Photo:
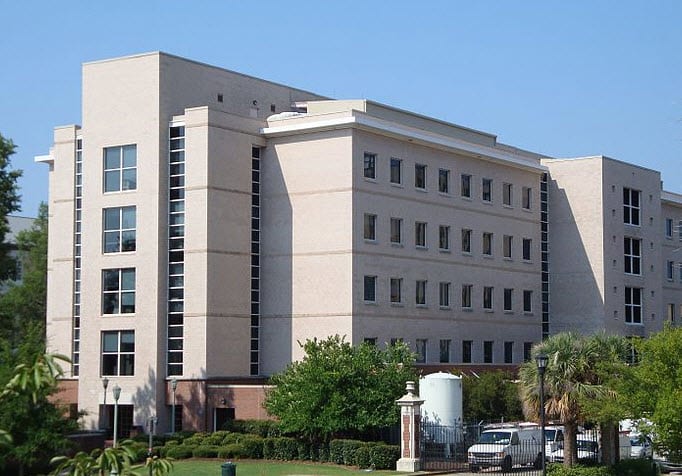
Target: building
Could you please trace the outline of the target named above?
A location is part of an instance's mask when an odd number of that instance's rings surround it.
[[[35,220],[34,218],[11,215],[6,217],[9,229],[9,231],[5,236],[5,242],[9,247],[9,256],[15,260],[16,266],[15,274],[12,279],[5,282],[0,282],[0,294],[6,291],[10,283],[20,284],[22,280],[22,262],[19,258],[19,254],[17,246],[17,235],[23,231],[26,231],[31,229]]]
[[[120,386],[120,428],[125,432],[158,414],[162,431],[184,428],[214,430],[229,418],[262,418],[267,377],[301,356],[300,340],[338,334],[355,344],[366,341],[381,345],[401,339],[413,346],[423,367],[516,366],[528,357],[532,344],[554,331],[569,328],[590,332],[601,329],[640,336],[661,328],[665,309],[663,302],[682,303],[676,284],[623,273],[603,266],[617,248],[605,253],[604,225],[593,231],[589,207],[597,204],[621,217],[623,190],[636,190],[641,201],[649,195],[653,225],[645,231],[620,224],[619,235],[650,240],[658,250],[640,257],[640,263],[663,259],[664,236],[653,231],[664,215],[682,220],[682,198],[661,191],[657,172],[622,164],[623,170],[642,170],[642,181],[619,176],[618,162],[603,159],[618,193],[608,196],[601,188],[582,195],[570,169],[583,172],[579,162],[556,160],[499,143],[495,136],[366,100],[336,100],[162,53],[152,53],[84,64],[82,126],[57,127],[51,153],[36,159],[50,164],[50,222],[47,331],[49,349],[73,356],[69,377],[62,382],[62,398],[86,411],[86,426],[112,428],[112,385]],[[616,328],[605,314],[613,308],[625,316],[624,286],[597,309],[589,306],[588,320],[574,311],[575,301],[554,294],[589,291],[592,305],[600,302],[617,280],[660,297],[640,305],[641,316],[650,311],[661,317]],[[565,252],[577,246],[569,237],[552,232],[572,216],[574,194],[586,221],[574,226],[573,237],[584,242],[585,261],[575,264]],[[574,291],[571,265],[582,265]]]

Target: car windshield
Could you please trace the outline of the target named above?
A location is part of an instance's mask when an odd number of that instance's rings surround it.
[[[545,429],[545,437],[547,441],[553,441],[555,440],[556,430],[552,429]]]
[[[486,432],[482,433],[478,443],[508,444],[510,440],[511,432],[497,431],[493,431],[491,432]]]

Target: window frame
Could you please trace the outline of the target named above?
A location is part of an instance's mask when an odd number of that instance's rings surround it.
[[[489,257],[493,256],[493,244],[494,234],[491,232],[482,232],[482,255]]]
[[[493,203],[493,179],[489,178],[482,178],[481,185],[482,185],[481,194],[481,200],[486,203]]]
[[[402,229],[403,219],[396,217],[390,217],[390,243],[394,245],[403,245],[403,236]],[[395,239],[397,233],[397,242]]]
[[[415,285],[415,305],[418,307],[427,307],[427,280],[416,280]]]
[[[446,225],[439,225],[439,250],[444,251],[450,251],[450,226]]]
[[[464,309],[472,309],[472,300],[473,284],[462,284],[461,293],[461,307]]]
[[[103,147],[103,162],[102,187],[103,193],[120,193],[120,192],[137,190],[137,144],[125,144],[123,145]],[[109,154],[114,152],[118,148],[118,166],[110,166],[109,161],[113,156]],[[125,151],[134,150],[134,165],[126,164],[126,159],[130,160],[130,156],[126,156]],[[109,184],[117,186],[110,189]],[[130,186],[131,177],[133,181],[132,186]],[[113,179],[114,175],[118,177],[116,180]],[[109,177],[112,177],[112,182],[109,181]]]
[[[513,260],[513,236],[511,235],[503,235],[503,258],[511,260],[512,258]]]
[[[460,195],[462,198],[471,199],[472,197],[472,186],[471,188],[472,180],[472,175],[463,173],[460,177]]]
[[[513,184],[505,182],[503,182],[503,191],[502,196],[503,206],[508,207],[513,207]]]
[[[525,210],[531,210],[532,208],[532,199],[533,189],[530,187],[524,187],[526,186],[522,187],[522,209]]]
[[[672,218],[665,218],[665,238],[668,239],[672,239],[674,232],[674,222]]]
[[[402,166],[403,160],[395,157],[390,157],[389,178],[389,182],[394,185],[402,185]],[[397,181],[393,179],[397,177]]]
[[[462,340],[462,363],[472,363],[473,359],[473,340]]]
[[[364,213],[363,222],[363,239],[366,241],[377,242],[376,233],[377,215],[370,213]]]
[[[623,223],[634,226],[641,226],[641,191],[627,187],[623,187]],[[636,204],[632,203],[636,201]]]
[[[377,301],[377,275],[363,275],[363,302],[367,304],[375,304]]]
[[[513,293],[514,289],[512,288],[504,288],[503,299],[503,311],[508,313],[513,311]]]
[[[420,248],[427,248],[427,222],[415,221],[415,247]]]
[[[483,309],[486,311],[493,311],[494,305],[494,287],[490,286],[483,286]]]
[[[103,330],[100,334],[100,377],[135,376],[135,330]],[[111,336],[116,335],[116,351],[106,350],[106,336]],[[107,370],[110,366],[107,362],[107,356],[115,356],[115,365],[114,363],[115,372],[110,372]],[[122,341],[124,333],[128,337],[132,336],[132,350],[128,349],[124,349],[124,345],[128,345],[131,343]],[[127,362],[122,362],[124,358]],[[130,368],[130,372],[125,371]]]
[[[532,299],[533,291],[531,290],[523,290],[523,312],[527,314],[531,314],[533,312],[532,307]]]
[[[427,347],[428,349],[428,339],[415,339],[415,363],[419,364],[423,364],[427,362],[428,354]]]
[[[403,303],[402,296],[403,278],[396,278],[394,277],[389,279],[389,285],[390,303],[395,305]]]
[[[111,316],[129,314],[135,314],[136,310],[136,268],[132,267],[126,268],[112,268],[102,269],[101,276],[101,307],[100,311],[102,316]],[[105,298],[108,296],[115,296],[116,301],[114,305],[117,312],[104,312],[110,308]],[[132,270],[132,280],[133,284],[132,288],[124,288],[124,273],[129,275]],[[124,297],[129,297],[132,296],[132,310],[124,311],[124,304],[123,306]],[[107,277],[112,275],[116,272],[116,289],[110,288],[112,281],[107,281]],[[131,304],[127,304],[125,309],[130,309]]]
[[[487,363],[491,364],[494,363],[494,341],[483,341],[483,363]]]
[[[450,193],[450,170],[448,169],[439,168],[439,172],[438,189],[439,193],[446,194],[446,195]]]
[[[641,276],[642,246],[642,239],[628,236],[624,236],[624,274]]]
[[[472,229],[462,228],[461,231],[461,249],[462,253],[471,254],[472,234]]]
[[[363,157],[363,178],[370,180],[376,180],[376,172],[377,154],[375,153],[365,151]]]
[[[530,238],[523,238],[522,243],[522,257],[523,261],[527,261],[528,262],[532,261],[532,241],[534,241]]]
[[[450,298],[451,288],[451,282],[439,282],[439,307],[442,309],[449,309],[451,300]]]
[[[629,325],[642,325],[643,307],[643,289],[641,288],[625,286],[625,323]],[[636,297],[639,302],[636,302]]]
[[[414,174],[414,183],[415,189],[420,190],[427,190],[427,164],[415,163]]]
[[[102,253],[107,254],[133,252],[136,251],[136,206],[107,207],[102,209]],[[116,213],[117,226],[109,228],[109,217],[106,215]],[[132,226],[125,226],[125,213],[132,211]],[[108,244],[112,242],[106,236],[116,236],[116,245],[115,249],[111,249]],[[132,246],[124,246],[128,241],[122,237],[127,236],[132,236]]]
[[[440,339],[439,344],[439,363],[450,363],[451,359],[451,339]]]
[[[513,362],[513,358],[514,342],[512,341],[505,341],[504,344],[504,363],[507,364],[512,364]]]

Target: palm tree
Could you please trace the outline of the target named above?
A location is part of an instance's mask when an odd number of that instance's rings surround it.
[[[574,466],[577,462],[577,454],[576,439],[578,427],[586,415],[584,402],[591,400],[612,398],[613,393],[604,383],[604,373],[606,368],[620,358],[620,349],[619,338],[601,335],[586,337],[573,333],[561,333],[550,337],[533,348],[531,361],[524,364],[520,370],[521,389],[524,412],[529,419],[537,419],[539,414],[539,390],[537,369],[534,358],[539,354],[545,354],[550,358],[545,373],[545,413],[548,418],[559,420],[564,426],[564,466]]]

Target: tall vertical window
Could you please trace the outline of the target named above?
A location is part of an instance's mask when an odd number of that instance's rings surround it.
[[[439,343],[439,363],[450,363],[450,353],[451,339],[441,339]]]
[[[522,256],[523,260],[528,261],[530,261],[532,256],[531,252],[532,246],[532,240],[525,237],[522,241]]]
[[[134,376],[135,347],[135,336],[134,331],[106,331],[101,334],[102,341],[101,344],[101,376]]]
[[[628,274],[641,275],[641,240],[639,239],[628,237],[624,237],[624,272]]]
[[[439,228],[439,249],[444,250],[450,250],[450,226],[440,225]]]
[[[395,304],[402,303],[402,282],[403,282],[402,278],[390,278],[390,302]]]
[[[439,282],[439,304],[441,308],[450,308],[450,288],[451,286],[449,282]]]
[[[124,190],[136,190],[136,145],[124,145],[126,146],[109,147],[104,149],[104,192],[112,192]]]
[[[504,288],[503,310],[508,312],[512,311],[513,305],[513,289],[509,288]]]
[[[450,192],[449,182],[450,176],[450,171],[445,169],[439,169],[439,181],[438,185],[439,189],[439,192],[447,194]]]
[[[505,341],[504,344],[504,362],[509,364],[514,362],[513,361],[513,342],[509,341]]]
[[[640,201],[641,193],[640,191],[627,188],[623,188],[623,207],[624,223],[639,226],[641,221],[640,218]]]
[[[503,238],[503,254],[504,258],[512,259],[513,240],[513,237],[509,235],[504,235]]]
[[[679,241],[682,241],[682,220],[679,220],[677,225],[678,235]]]
[[[674,303],[669,303],[667,306],[667,318],[669,322],[675,322],[675,309],[676,307]]]
[[[364,227],[363,236],[365,240],[376,241],[376,224],[377,216],[373,214],[364,214]]]
[[[487,256],[491,256],[492,254],[493,240],[493,234],[488,232],[484,232],[482,235],[482,254]]]
[[[135,268],[125,268],[123,269],[107,269],[102,271],[102,314],[122,314],[135,312]]]
[[[522,190],[522,208],[526,210],[530,210],[532,205],[532,188],[528,187],[523,187]]]
[[[390,182],[394,184],[402,184],[402,160],[397,158],[390,158]]]
[[[427,359],[427,339],[416,339],[416,363],[426,363]]]
[[[483,308],[486,310],[492,310],[493,308],[493,287],[484,287],[483,290]]]
[[[377,156],[373,153],[365,152],[364,155],[363,170],[363,174],[365,178],[374,179],[376,178],[376,160]]]
[[[524,362],[528,362],[531,360],[533,343],[531,342],[524,342],[523,345],[523,356]]]
[[[492,202],[492,179],[484,178],[482,180],[482,193],[481,197],[484,202]]]
[[[426,300],[427,280],[417,280],[415,290],[415,301],[416,305],[421,306],[426,305]]]
[[[403,219],[391,217],[390,222],[390,240],[392,244],[402,244],[402,225]]]
[[[461,174],[461,178],[460,193],[461,196],[467,198],[471,198],[471,175],[467,174]]]
[[[463,341],[462,342],[462,362],[465,363],[471,363],[472,361],[472,353],[473,341],[469,340],[465,340]]]
[[[471,309],[472,305],[472,291],[473,285],[469,284],[463,284],[462,286],[461,307],[467,309]]]
[[[376,302],[376,280],[377,280],[376,276],[364,276],[364,290],[363,297],[364,301],[372,303]]]
[[[415,222],[415,246],[420,247],[426,247],[427,241],[426,237],[427,227],[427,223],[423,222]]]
[[[426,189],[427,184],[426,169],[426,165],[420,164],[415,164],[415,188],[422,189]]]
[[[492,341],[484,341],[483,345],[484,359],[484,363],[493,363],[494,356],[493,355],[493,346],[494,342]]]
[[[513,185],[509,183],[503,183],[503,205],[511,207],[513,203]]]
[[[75,183],[74,192],[74,214],[73,281],[72,349],[71,355],[72,359],[71,368],[73,377],[79,376],[80,362],[80,334],[81,328],[80,324],[81,316],[81,286],[82,278],[81,274],[82,258],[82,210],[83,206],[82,201],[83,176],[82,169],[83,159],[82,138],[76,138],[74,173],[74,179]]]
[[[673,220],[670,218],[666,218],[665,221],[665,237],[668,238],[672,238],[673,234],[673,228],[674,228],[673,224]]]
[[[261,275],[260,271],[261,217],[260,208],[261,203],[260,186],[260,162],[261,148],[256,146],[251,146],[251,153],[252,174],[251,211],[251,291],[250,334],[250,375],[260,375],[260,305]]]
[[[675,265],[674,261],[668,260],[666,263],[666,279],[671,282],[674,281],[674,269]]]
[[[642,324],[642,288],[625,287],[625,322],[632,324]]]
[[[471,251],[471,240],[472,230],[468,229],[462,229],[461,232],[461,248],[462,252],[466,253],[470,253]]]
[[[524,290],[523,293],[523,311],[526,313],[531,313],[532,311],[532,290]]]
[[[103,253],[109,253],[135,251],[136,247],[136,206],[125,207],[105,208],[103,211]]]

